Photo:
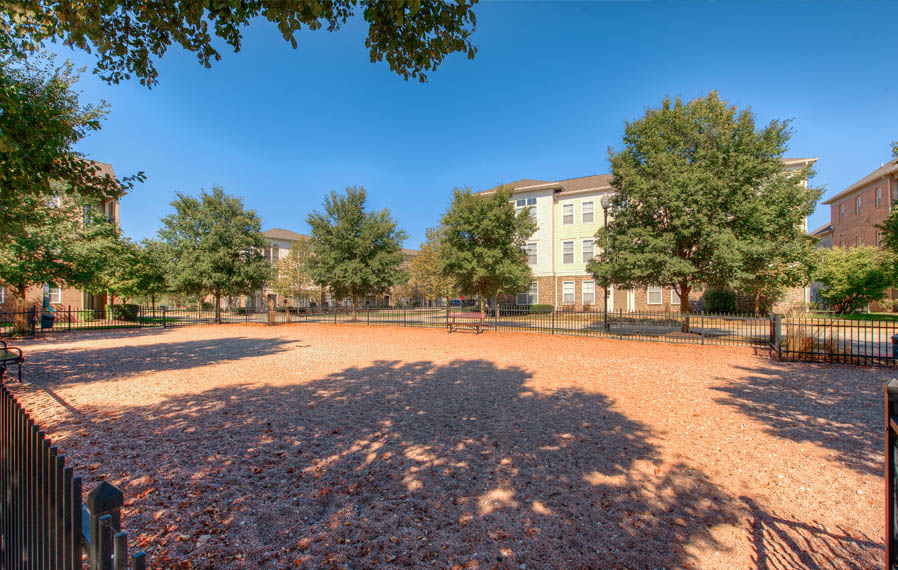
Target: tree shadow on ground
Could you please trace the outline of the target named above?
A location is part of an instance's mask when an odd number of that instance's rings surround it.
[[[850,531],[840,526],[830,530],[815,522],[804,522],[781,516],[774,512],[767,512],[755,503],[751,498],[742,496],[741,500],[749,510],[749,522],[755,567],[759,570],[822,570],[836,567],[845,570],[864,570],[882,566],[884,548],[881,543],[857,531]]]
[[[715,401],[734,408],[767,426],[767,431],[773,435],[799,442],[811,442],[834,452],[833,459],[860,473],[878,475],[882,473],[882,452],[879,433],[882,429],[882,371],[832,366],[803,364],[799,365],[772,363],[753,367],[734,367],[750,373],[736,382],[727,381],[726,385],[711,388],[727,394]]]
[[[162,340],[158,343],[119,346],[87,349],[78,347],[26,353],[26,381],[33,381],[42,385],[61,386],[74,383],[118,380],[149,372],[180,370],[186,371],[193,368],[263,356],[305,346],[302,341],[277,338],[258,338],[234,336],[200,340],[182,341]]]
[[[483,360],[458,360],[448,364],[381,362],[362,368],[350,368],[304,384],[286,386],[242,385],[175,397],[151,406],[96,410],[92,431],[103,430],[103,436],[87,447],[80,439],[76,416],[59,426],[75,434],[63,445],[80,472],[109,474],[114,483],[123,485],[127,498],[125,520],[161,568],[189,560],[194,568],[410,568],[642,568],[695,566],[694,550],[723,549],[709,530],[720,523],[736,524],[741,505],[692,468],[660,461],[649,428],[620,414],[605,395],[569,389],[541,393],[528,388],[529,373],[518,367],[499,368]]]

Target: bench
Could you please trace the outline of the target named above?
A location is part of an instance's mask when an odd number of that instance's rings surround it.
[[[449,313],[447,323],[448,331],[453,333],[453,329],[457,330],[463,328],[473,329],[479,334],[484,328],[484,314],[481,312],[473,312],[463,313]]]
[[[24,361],[22,350],[20,348],[7,346],[6,341],[0,341],[0,364],[0,381],[1,383],[7,367],[11,364],[18,364],[18,377],[20,384],[22,381],[22,365]]]

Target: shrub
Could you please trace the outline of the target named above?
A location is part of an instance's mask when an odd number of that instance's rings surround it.
[[[120,304],[110,306],[109,309],[112,315],[113,319],[128,321],[137,321],[139,310],[139,305],[135,304]]]
[[[713,289],[706,292],[704,295],[705,310],[710,313],[730,313],[735,312],[736,306],[736,295],[731,291],[720,289]]]
[[[249,307],[235,307],[231,309],[231,311],[239,315],[244,315],[253,312],[253,309]]]
[[[530,314],[542,314],[551,313],[553,308],[551,304],[534,304],[529,306]]]

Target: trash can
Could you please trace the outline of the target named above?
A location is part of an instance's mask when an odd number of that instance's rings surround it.
[[[53,313],[43,312],[41,316],[41,329],[52,329],[55,321],[55,316]]]
[[[891,336],[892,346],[892,355],[894,359],[898,360],[898,334]]]

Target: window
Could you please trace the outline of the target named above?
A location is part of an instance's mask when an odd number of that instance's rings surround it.
[[[537,265],[537,243],[531,242],[526,244],[525,248],[526,254],[527,252],[528,265]]]
[[[675,288],[671,288],[670,297],[670,304],[679,308],[681,301],[680,297]]]
[[[839,245],[840,248],[844,248],[845,247],[844,244],[844,240],[840,240]]]
[[[49,288],[49,302],[52,304],[61,304],[61,287],[55,287],[51,285]]]
[[[519,214],[525,207],[530,207],[530,215],[535,218],[536,216],[536,200],[535,196],[530,198],[523,198],[517,199],[515,203],[516,211]]]
[[[581,295],[582,305],[593,305],[595,302],[595,286],[593,281],[585,281],[580,285],[582,286]]]
[[[594,201],[582,202],[582,223],[592,223],[594,220]]]
[[[5,289],[4,287],[0,287],[0,304],[5,303]]]
[[[843,203],[839,205],[839,218],[840,220],[844,219],[845,209],[845,204]]]
[[[572,281],[564,281],[562,289],[562,300],[563,304],[567,305],[571,305],[575,303],[575,283]]]
[[[564,204],[562,207],[563,221],[562,219],[563,225],[570,225],[574,223],[574,204]]]
[[[574,264],[574,241],[563,241],[562,244],[562,253],[563,257],[562,262],[564,264]]]
[[[648,305],[659,305],[663,303],[663,289],[658,286],[649,286],[647,289],[647,301],[646,301]]]
[[[516,301],[518,305],[532,305],[538,303],[538,282],[533,281],[527,292],[518,293],[516,297]]]
[[[272,261],[276,263],[279,259],[279,246],[277,245],[273,245],[272,248]]]
[[[859,247],[861,244],[861,239],[858,235],[856,238],[856,247]]]
[[[884,239],[883,238],[883,232],[877,232],[876,237],[876,241],[877,247],[882,248]]]
[[[857,196],[856,199],[856,214],[860,214],[861,210],[861,202],[862,204],[861,196]]]
[[[584,263],[586,263],[592,260],[594,256],[594,241],[591,239],[582,240],[582,259]]]
[[[882,188],[880,187],[875,189],[875,205],[879,207],[882,203]]]

